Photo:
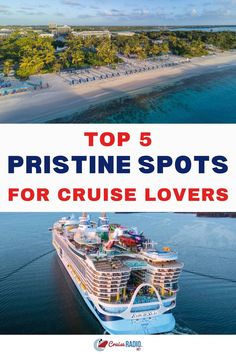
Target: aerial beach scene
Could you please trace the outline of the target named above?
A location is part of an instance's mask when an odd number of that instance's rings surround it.
[[[235,217],[235,213],[227,214],[195,213],[84,213],[80,214],[42,213],[0,213],[0,228],[2,236],[0,242],[0,254],[2,262],[0,273],[0,301],[1,307],[0,334],[121,334],[126,332],[132,334],[148,334],[169,333],[177,335],[186,334],[236,334],[235,309],[236,290],[235,265]],[[98,275],[106,274],[107,280],[101,278],[99,283],[92,286]],[[10,227],[14,219],[17,229]],[[96,271],[93,276],[94,281],[90,276],[92,270]],[[109,239],[106,237],[109,224]],[[109,273],[114,279],[109,280]]]
[[[91,1],[54,1],[53,6],[42,1],[38,4],[26,3],[22,5],[15,0],[11,5],[0,4],[1,17],[0,30],[0,123],[231,123],[235,123],[236,24],[236,6],[234,1],[199,2],[194,5],[186,0],[160,2],[154,5],[152,1],[139,2],[138,7],[131,1],[117,5],[110,1],[98,6]]]

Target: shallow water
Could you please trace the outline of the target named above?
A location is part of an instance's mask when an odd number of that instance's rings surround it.
[[[51,234],[47,229],[62,215],[54,213],[0,213],[0,257],[1,261],[0,274],[0,333],[65,333],[96,334],[103,333],[103,329],[87,308],[70,278],[59,261],[51,244]],[[162,246],[169,245],[178,250],[180,259],[186,263],[180,281],[180,290],[177,300],[177,306],[174,312],[177,323],[174,333],[178,334],[187,333],[236,333],[236,219],[210,218],[198,218],[191,214],[156,213],[110,214],[110,221],[131,225],[137,225]]]
[[[84,112],[75,114],[69,118],[58,119],[51,122],[62,123],[160,123],[236,123],[236,67],[223,67],[214,73],[211,73],[174,82],[165,86],[160,85],[130,93],[126,97],[110,101],[99,105]]]

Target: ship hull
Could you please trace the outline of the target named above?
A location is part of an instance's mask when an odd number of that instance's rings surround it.
[[[82,288],[76,279],[73,275],[70,269],[70,261],[64,255],[59,253],[57,247],[56,249],[57,253],[60,260],[64,266],[70,276],[83,299],[90,310],[97,319],[105,331],[106,332],[113,335],[120,334],[120,335],[133,334],[158,334],[170,332],[174,329],[175,325],[175,321],[174,317],[172,313],[166,313],[148,318],[147,317],[139,319],[130,319],[122,318],[121,315],[117,316],[110,315],[106,315],[102,314],[93,302]]]

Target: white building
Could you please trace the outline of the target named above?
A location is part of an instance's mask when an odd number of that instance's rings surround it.
[[[62,26],[58,26],[56,30],[58,35],[67,34],[69,34],[72,30],[70,26],[66,25]]]
[[[79,31],[81,32],[74,31],[71,33],[75,36],[81,37],[83,38],[95,36],[98,37],[109,37],[110,39],[111,35],[110,31],[106,30],[102,31]]]
[[[161,39],[157,39],[159,40],[152,40],[152,43],[157,44],[162,44],[165,42]]]
[[[54,34],[52,33],[42,33],[38,35],[40,36],[38,37],[47,38],[54,38]]]
[[[10,36],[13,31],[10,29],[6,28],[2,28],[1,30],[0,28],[0,37],[2,38],[6,38]]]
[[[53,23],[50,23],[48,26],[49,31],[50,30],[54,30],[57,29],[57,24]]]
[[[124,31],[120,32],[115,32],[114,34],[118,35],[119,36],[126,36],[130,37],[135,35],[135,32],[127,31]]]

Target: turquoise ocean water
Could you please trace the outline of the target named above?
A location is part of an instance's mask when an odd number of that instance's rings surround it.
[[[79,114],[75,114],[72,118],[67,118],[59,119],[55,122],[80,123],[236,123],[236,65],[229,68],[225,67],[219,68],[216,72],[186,79],[166,85],[156,86],[130,93],[126,97],[104,103]]]
[[[0,257],[1,261],[0,270],[0,333],[35,333],[100,334],[104,331],[84,303],[73,283],[61,264],[51,244],[51,233],[47,230],[62,215],[57,213],[0,213]],[[111,222],[116,222],[132,226],[137,225],[146,235],[151,237],[158,242],[160,247],[168,245],[179,252],[179,257],[185,264],[180,280],[180,290],[177,300],[177,306],[174,312],[177,323],[174,333],[231,334],[236,332],[236,219],[216,218],[198,218],[191,214],[157,213],[109,214]],[[95,220],[98,214],[91,214]]]

